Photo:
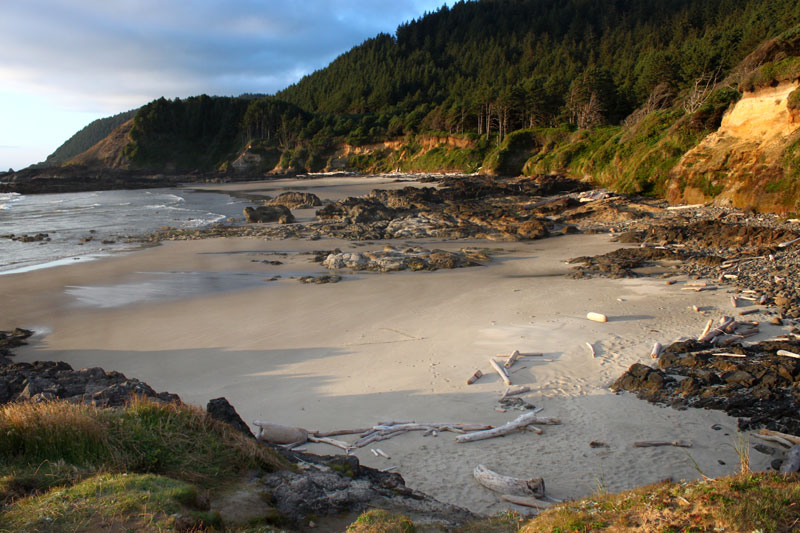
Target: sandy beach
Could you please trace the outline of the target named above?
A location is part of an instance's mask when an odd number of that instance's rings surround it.
[[[496,400],[505,387],[489,365],[488,358],[514,350],[544,353],[541,357],[525,357],[513,368],[512,381],[534,390],[524,398],[563,424],[545,427],[542,435],[528,432],[480,442],[457,444],[452,433],[426,438],[420,433],[406,434],[379,444],[392,459],[376,458],[366,447],[355,452],[364,464],[378,468],[396,467],[412,488],[483,514],[514,507],[475,483],[471,472],[479,462],[505,475],[545,478],[549,495],[560,499],[580,497],[598,490],[616,491],[661,480],[720,476],[738,471],[736,420],[719,411],[679,410],[654,406],[629,395],[614,395],[607,387],[634,362],[650,363],[650,347],[657,341],[665,345],[681,337],[697,335],[708,318],[721,316],[729,305],[726,291],[687,292],[656,278],[575,280],[566,278],[569,257],[605,253],[621,246],[605,235],[567,235],[531,242],[396,240],[392,244],[457,250],[469,245],[490,249],[494,260],[485,266],[433,272],[344,273],[342,282],[324,285],[304,284],[290,277],[330,273],[307,254],[317,250],[381,250],[385,241],[218,239],[177,242],[82,264],[0,276],[3,303],[0,330],[20,326],[38,331],[29,346],[17,350],[16,361],[63,360],[77,368],[98,366],[141,379],[157,390],[178,393],[184,401],[203,406],[210,399],[225,395],[247,422],[262,420],[322,430],[369,426],[384,420],[501,424],[518,416],[520,411],[496,412]],[[330,181],[279,184],[334,199],[386,185],[355,179],[338,190]],[[633,448],[634,440],[691,440],[693,448]],[[753,451],[750,466],[761,471],[769,465],[770,457]],[[781,327],[766,325],[755,341],[782,333]],[[610,320],[603,324],[586,320],[587,311],[605,313]],[[342,451],[319,443],[308,450],[332,455]],[[470,387],[464,381],[478,368],[487,375]],[[265,192],[273,189],[255,184],[238,188]],[[314,214],[312,209],[295,213],[301,221]],[[707,310],[704,316],[691,310],[693,304]],[[607,447],[590,448],[591,440],[606,443]],[[586,343],[596,346],[594,359]],[[186,275],[197,274],[187,286]]]

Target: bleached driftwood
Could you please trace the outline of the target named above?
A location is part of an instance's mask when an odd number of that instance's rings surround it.
[[[586,344],[590,351],[593,358],[596,358],[596,351],[592,343],[586,342]]]
[[[561,423],[560,420],[553,418],[538,418],[536,412],[524,414],[509,422],[501,426],[491,429],[480,431],[458,436],[455,441],[458,443],[471,442],[503,436],[520,430],[529,425],[535,424],[546,425],[556,425]]]
[[[503,494],[501,497],[503,500],[516,505],[540,509],[545,509],[554,505],[553,503],[541,500],[534,497],[529,497],[506,494]]]
[[[378,455],[383,457],[386,459],[390,459],[390,456],[387,454],[381,449],[380,448],[376,448],[375,451],[377,454]]]
[[[545,487],[543,478],[534,478],[526,480],[501,475],[487,468],[486,466],[480,464],[475,467],[473,474],[476,480],[487,489],[506,495],[532,497],[543,497],[545,494]]]
[[[514,350],[511,354],[508,359],[504,364],[504,367],[507,369],[511,367],[520,357],[521,355],[519,351],[518,350]]]
[[[709,319],[702,333],[698,336],[698,340],[701,339],[707,335],[713,325],[713,319]]]
[[[676,441],[642,441],[634,442],[634,447],[653,447],[668,446],[683,447],[687,448],[692,447],[691,443],[686,441],[678,440]]]
[[[324,437],[316,437],[312,435],[308,435],[308,441],[316,443],[322,443],[331,445],[342,449],[349,452],[353,447],[347,443],[342,441],[330,438]]]
[[[791,448],[787,454],[786,458],[780,468],[780,473],[786,474],[800,471],[800,445],[796,445]]]
[[[655,342],[653,347],[651,351],[651,358],[656,359],[659,357],[663,349],[663,347],[659,342]]]
[[[507,386],[511,386],[512,384],[510,378],[504,369],[493,359],[489,359],[490,363],[495,370]]]
[[[722,357],[742,358],[746,358],[746,354],[725,353],[714,353],[713,356]]]
[[[275,444],[289,444],[306,442],[309,436],[309,432],[302,428],[260,421],[255,421],[253,424],[259,428],[256,439]]]
[[[761,310],[759,309],[747,309],[749,310],[744,310],[739,312],[739,316],[744,316],[761,312]]]
[[[693,311],[698,313],[702,311],[701,310],[697,305],[693,305],[692,307]]]
[[[316,431],[312,433],[313,436],[321,438],[326,437],[331,437],[344,435],[359,434],[363,433],[370,430],[372,428],[357,428],[355,429],[347,429],[337,430],[326,432]]]
[[[793,435],[779,432],[764,428],[759,431],[759,435],[764,435],[778,437],[783,439],[791,443],[796,445],[800,445],[800,436]]]
[[[594,312],[588,312],[586,318],[592,321],[604,323],[608,320],[607,316],[603,314]]]
[[[730,298],[731,304],[733,308],[738,308],[738,301],[736,297],[732,296]]]
[[[477,370],[476,370],[474,374],[466,381],[467,385],[469,385],[473,384],[479,379],[483,376],[483,372],[479,369]]]
[[[784,242],[783,242],[779,244],[778,245],[779,248],[784,248],[789,246],[794,243],[799,242],[800,242],[800,238],[799,238],[788,241]]]
[[[799,354],[785,350],[778,350],[776,353],[777,355],[782,356],[798,359],[800,359],[800,354]]]
[[[501,400],[513,396],[524,394],[531,391],[531,388],[528,386],[520,386],[516,387],[508,387],[503,394],[500,399]]]
[[[715,337],[723,334],[726,328],[731,325],[735,320],[731,317],[724,317],[720,320],[720,324],[717,328],[712,328],[703,335],[701,335],[698,339],[699,342],[706,342],[710,341]]]
[[[786,447],[787,448],[791,448],[794,444],[781,437],[777,436],[761,434],[754,434],[753,436],[762,440],[770,442],[774,442]]]

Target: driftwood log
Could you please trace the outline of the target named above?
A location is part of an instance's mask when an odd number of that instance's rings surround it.
[[[663,349],[663,347],[660,342],[655,342],[650,354],[651,358],[656,359],[659,357]]]
[[[784,350],[779,350],[775,353],[780,356],[790,357],[791,358],[800,359],[800,354]]]
[[[511,368],[513,365],[521,356],[520,352],[518,350],[514,350],[504,364],[504,367],[507,369]]]
[[[532,412],[521,415],[515,419],[501,426],[491,429],[474,432],[456,437],[456,443],[472,442],[503,436],[520,430],[532,424],[551,425],[561,424],[560,420],[553,418],[538,418],[536,412]]]
[[[289,444],[306,442],[309,436],[309,432],[302,428],[295,427],[259,421],[253,422],[259,429],[256,439],[275,444]]]
[[[508,495],[530,497],[544,497],[545,493],[545,486],[543,478],[534,478],[526,480],[501,475],[487,468],[486,466],[480,464],[475,467],[473,474],[476,480],[482,485],[488,489],[504,495]]]
[[[587,319],[592,321],[604,323],[608,320],[606,315],[599,313],[594,312],[590,312],[586,315]]]
[[[469,385],[473,384],[479,379],[483,376],[483,372],[480,370],[476,370],[474,374],[469,378],[468,379],[466,383]]]

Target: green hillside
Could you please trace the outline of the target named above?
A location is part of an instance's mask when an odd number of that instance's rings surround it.
[[[400,26],[395,35],[381,34],[353,48],[325,67],[273,96],[243,95],[239,98],[202,96],[150,102],[136,113],[128,144],[117,147],[128,167],[161,170],[317,170],[346,168],[364,171],[476,171],[499,174],[566,172],[622,191],[665,195],[672,168],[707,135],[717,129],[726,110],[746,91],[800,77],[800,11],[797,0],[499,0],[462,1]],[[786,156],[789,175],[796,169],[796,149]],[[787,105],[798,108],[796,93]],[[717,184],[699,188],[717,192]]]

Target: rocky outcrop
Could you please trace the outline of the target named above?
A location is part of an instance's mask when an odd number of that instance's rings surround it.
[[[611,386],[611,390],[632,392],[642,399],[679,408],[691,407],[721,410],[739,419],[739,427],[744,430],[765,426],[771,429],[792,434],[800,434],[800,412],[796,409],[800,402],[800,360],[777,355],[779,349],[797,353],[800,349],[798,341],[767,341],[749,346],[728,347],[724,351],[739,354],[745,357],[723,357],[713,355],[722,351],[706,343],[692,340],[675,343],[665,349],[658,361],[658,369],[637,363],[633,365]]]
[[[324,457],[293,452],[285,452],[288,459],[299,466],[297,471],[282,471],[266,475],[260,482],[272,496],[272,503],[281,516],[295,525],[307,525],[309,516],[325,517],[350,512],[360,512],[368,508],[376,508],[403,513],[419,523],[434,524],[447,529],[451,529],[477,517],[468,510],[440,502],[431,497],[407,487],[402,476],[361,466],[355,456]]]
[[[268,202],[268,205],[281,205],[291,209],[300,209],[321,206],[322,202],[318,196],[312,193],[294,192],[286,192],[279,195]]]
[[[788,148],[800,139],[800,123],[795,121],[787,103],[789,94],[798,88],[798,81],[780,83],[775,87],[761,88],[745,94],[723,118],[720,128],[683,156],[679,163],[672,169],[666,198],[671,202],[696,203],[711,201],[717,204],[745,208],[750,207],[765,212],[785,212],[795,210],[800,206],[800,192],[789,175],[785,159]]]
[[[206,406],[206,410],[211,418],[228,424],[238,431],[254,439],[255,437],[249,427],[241,418],[233,406],[223,396],[209,401]]]
[[[368,223],[391,220],[397,216],[397,211],[387,206],[377,199],[370,197],[350,197],[344,200],[330,204],[315,212],[319,218],[323,220],[332,220],[341,221],[349,224]]]
[[[384,251],[376,252],[347,252],[331,253],[322,261],[322,265],[332,270],[347,269],[359,271],[368,271],[387,272],[407,270],[415,271],[426,270],[450,269],[477,266],[491,260],[486,254],[476,250],[463,250],[459,252],[449,252],[442,250],[429,250],[417,247],[398,250],[388,246]]]
[[[281,205],[267,205],[269,206],[246,207],[243,212],[246,222],[251,223],[264,223],[277,222],[283,224],[293,223],[295,219],[288,207]]]
[[[147,384],[114,371],[107,372],[100,368],[92,368],[75,370],[65,362],[36,362],[34,363],[16,363],[0,367],[0,403],[28,401],[36,402],[58,400],[65,400],[75,402],[85,402],[104,407],[120,407],[134,397],[145,397],[164,402],[181,402],[177,395],[164,392],[156,392]]]

